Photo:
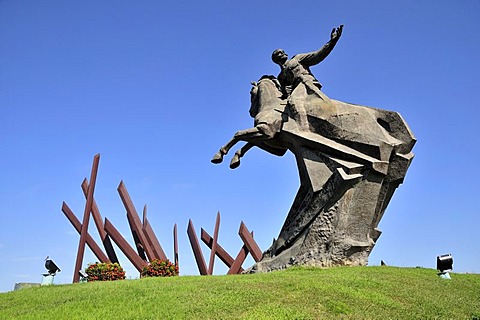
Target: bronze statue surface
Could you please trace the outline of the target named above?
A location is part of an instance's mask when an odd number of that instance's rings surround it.
[[[413,156],[412,149],[416,141],[406,122],[396,112],[352,104],[331,99],[322,92],[320,83],[310,71],[310,67],[323,61],[331,52],[342,34],[343,26],[333,29],[329,41],[319,50],[310,53],[294,55],[290,60],[282,49],[274,50],[271,59],[281,67],[279,76],[262,76],[258,82],[252,82],[250,115],[254,118],[254,128],[238,131],[230,141],[218,151],[212,159],[212,163],[221,163],[224,156],[239,140],[247,143],[233,155],[230,166],[233,170],[240,165],[240,160],[251,147],[255,146],[275,155],[282,156],[289,150],[295,155],[300,177],[300,187],[278,237],[252,270],[261,271],[280,269],[296,264],[324,266],[345,265],[367,265],[369,255],[381,233],[377,227],[395,190],[402,182]]]

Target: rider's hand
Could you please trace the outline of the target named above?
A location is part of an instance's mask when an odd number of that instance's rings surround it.
[[[337,28],[333,28],[332,32],[331,33],[331,40],[334,40],[340,38],[341,34],[342,34],[343,26],[344,25],[341,25]]]

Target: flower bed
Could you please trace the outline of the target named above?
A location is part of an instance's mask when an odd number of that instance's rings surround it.
[[[179,272],[178,266],[174,264],[168,260],[152,260],[147,266],[143,267],[141,274],[142,277],[163,277],[178,276]]]
[[[110,281],[121,280],[125,279],[125,272],[121,266],[117,263],[99,263],[97,262],[93,264],[90,264],[85,271],[88,276],[87,280],[88,282],[95,281]]]

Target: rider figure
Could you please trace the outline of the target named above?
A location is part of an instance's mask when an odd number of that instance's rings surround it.
[[[323,47],[318,50],[313,52],[295,55],[289,60],[287,54],[281,49],[276,49],[272,54],[272,58],[273,62],[279,65],[281,69],[278,78],[282,88],[283,98],[288,98],[288,103],[295,119],[302,130],[308,130],[308,123],[306,113],[304,106],[304,101],[309,93],[313,93],[323,100],[328,99],[321,91],[321,84],[312,74],[309,67],[318,64],[326,58],[334,48],[342,33],[343,25],[340,26],[332,30],[330,39]]]

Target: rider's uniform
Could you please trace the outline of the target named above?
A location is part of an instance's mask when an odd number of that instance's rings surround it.
[[[306,129],[308,125],[307,115],[304,105],[305,99],[311,92],[326,102],[330,102],[328,98],[321,90],[322,86],[319,81],[315,78],[310,70],[310,67],[319,63],[324,60],[333,49],[338,39],[328,41],[322,48],[314,52],[295,55],[295,56],[285,62],[279,75],[278,79],[281,85],[283,96],[287,99],[290,110],[301,128]]]

